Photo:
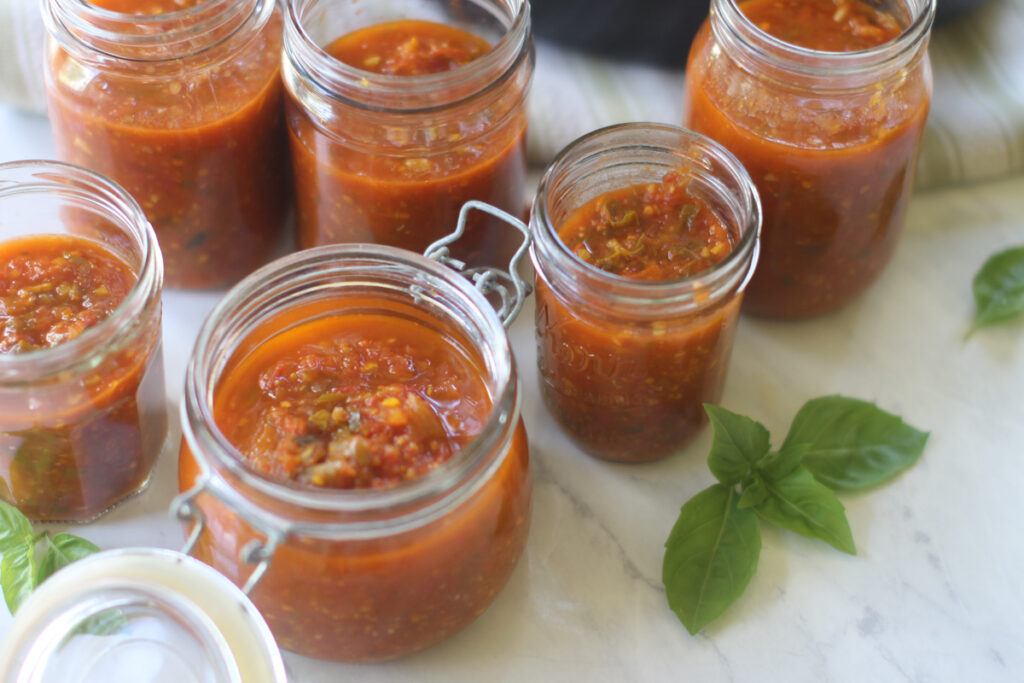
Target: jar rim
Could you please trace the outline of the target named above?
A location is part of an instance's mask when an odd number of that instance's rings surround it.
[[[209,315],[202,326],[186,372],[185,389],[181,406],[183,436],[220,498],[230,500],[236,510],[254,512],[251,501],[225,480],[225,473],[246,488],[280,503],[320,513],[381,513],[398,510],[404,524],[415,526],[466,499],[502,463],[519,415],[519,390],[511,348],[502,323],[483,295],[458,273],[421,255],[391,246],[362,244],[335,244],[304,250],[271,262],[236,284]],[[283,286],[310,275],[303,287],[315,287],[315,275],[336,277],[347,268],[381,278],[389,267],[397,273],[410,273],[428,276],[422,292],[401,290],[412,304],[432,287],[447,287],[465,311],[478,313],[475,322],[453,317],[448,322],[464,334],[471,323],[480,326],[486,348],[475,348],[490,376],[491,408],[481,433],[433,471],[396,486],[378,489],[341,489],[306,487],[282,482],[258,472],[217,427],[213,411],[214,390],[225,367],[256,324],[273,318],[254,318],[247,333],[230,327],[238,314],[279,314],[288,308],[267,312],[264,301],[257,299],[250,312],[246,305],[259,295],[268,299]],[[394,520],[331,520],[299,525],[309,533],[331,534],[338,530],[371,535],[395,526]],[[291,303],[301,302],[300,294],[289,297]],[[217,346],[229,341],[234,342],[218,352]],[[205,465],[212,460],[215,472]],[[379,266],[367,271],[367,263]],[[411,510],[404,518],[401,510]]]
[[[289,1],[285,12],[284,49],[286,59],[292,62],[303,77],[313,82],[324,95],[369,110],[408,114],[423,113],[451,107],[499,87],[514,76],[523,60],[532,59],[533,49],[530,19],[531,8],[528,0],[497,0],[509,9],[508,18],[510,22],[500,40],[481,56],[469,62],[441,72],[418,75],[379,74],[350,65],[329,55],[310,35],[303,22],[301,1]],[[476,87],[460,88],[468,85]]]
[[[155,233],[139,204],[116,182],[86,168],[62,162],[46,160],[24,160],[0,164],[0,204],[7,197],[25,194],[57,192],[64,196],[88,197],[96,208],[102,208],[108,219],[124,228],[140,252],[140,263],[135,282],[124,299],[109,316],[83,331],[79,336],[53,347],[12,354],[0,354],[0,385],[33,383],[57,373],[95,366],[97,359],[117,351],[130,340],[135,327],[133,323],[151,300],[160,295],[163,278],[162,258]],[[60,234],[39,232],[30,234]]]
[[[698,291],[710,291],[723,295],[729,291],[742,291],[752,275],[758,259],[761,227],[761,202],[753,182],[742,163],[723,146],[703,135],[675,125],[644,122],[611,125],[594,131],[577,139],[562,149],[541,178],[531,211],[531,231],[534,237],[531,255],[539,273],[558,273],[558,283],[578,279],[578,287],[592,293],[614,290],[615,305],[626,306],[638,315],[649,312],[659,318],[669,311],[682,313],[702,305],[711,305],[718,299],[713,295],[702,304],[695,295]],[[634,149],[639,155],[679,151],[681,141],[690,148],[715,160],[738,183],[739,239],[726,257],[708,269],[685,277],[669,280],[639,280],[608,272],[579,258],[560,237],[550,214],[547,200],[567,171],[579,168],[588,161]],[[695,157],[692,162],[699,167],[703,164]],[[550,262],[554,267],[544,267],[544,262]],[[704,163],[704,170],[711,171]]]
[[[125,62],[159,63],[204,54],[231,41],[247,26],[256,32],[268,22],[276,7],[276,0],[253,0],[243,3],[232,0],[206,0],[190,7],[159,14],[132,14],[104,8],[86,0],[43,0],[43,20],[50,34],[66,49],[81,45],[102,56]],[[146,51],[153,49],[163,50],[158,54],[150,55]],[[168,52],[167,47],[177,45],[181,49]],[[226,26],[230,29],[225,32],[218,31]],[[123,47],[133,52],[120,52]]]
[[[738,0],[711,0],[709,20],[712,30],[720,42],[732,46],[741,45],[755,57],[785,71],[811,77],[821,77],[833,79],[837,76],[855,76],[870,70],[873,74],[881,67],[900,68],[912,60],[929,36],[934,19],[937,0],[902,0],[911,16],[911,22],[892,40],[867,49],[844,52],[830,52],[795,45],[762,30],[740,10]]]

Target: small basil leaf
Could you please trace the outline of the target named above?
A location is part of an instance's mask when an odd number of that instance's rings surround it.
[[[713,440],[708,460],[708,465],[713,474],[721,483],[729,485],[738,483],[748,476],[754,466],[769,450],[769,432],[764,426],[748,417],[737,414],[718,406],[705,404],[704,408],[711,420],[714,431]]]
[[[0,555],[5,554],[9,548],[30,542],[33,538],[32,526],[27,517],[15,507],[0,500]]]
[[[10,546],[0,560],[0,583],[6,604],[12,616],[21,604],[36,586],[35,541],[30,541]]]
[[[876,486],[890,479],[914,463],[922,453],[929,434],[904,423],[900,417],[891,414],[866,401],[839,396],[828,396],[808,401],[795,417],[782,449],[784,451],[802,446],[806,448],[802,461],[820,482],[836,490],[857,490]]]
[[[843,505],[831,490],[816,480],[809,470],[800,466],[784,478],[774,481],[766,481],[765,485],[770,495],[755,508],[758,514],[768,521],[804,536],[824,540],[837,549],[850,554],[857,554]]]
[[[62,533],[57,535],[49,541],[49,546],[40,564],[37,575],[37,585],[42,583],[55,572],[73,562],[84,557],[99,551],[99,548],[88,540],[66,533]]]
[[[808,449],[808,444],[798,443],[788,445],[779,450],[770,453],[758,463],[758,470],[765,476],[772,480],[777,480],[783,478],[794,470],[801,464]]]
[[[725,611],[744,591],[756,569],[761,547],[760,527],[757,517],[752,511],[738,509],[735,489],[717,483],[698,494],[684,505],[667,541],[662,571],[662,577],[669,605],[690,633],[695,634]]]
[[[127,619],[125,615],[120,609],[112,608],[98,613],[84,620],[72,630],[71,635],[80,634],[107,636],[119,633],[127,626]]]
[[[1007,320],[1016,316],[1024,311],[1024,246],[1006,249],[990,257],[975,276],[973,282],[973,291],[977,312],[971,333],[981,327]]]
[[[742,510],[760,505],[770,494],[761,477],[755,475],[751,482],[743,486],[742,495],[739,500],[737,507]]]

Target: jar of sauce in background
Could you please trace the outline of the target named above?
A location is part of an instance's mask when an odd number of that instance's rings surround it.
[[[137,203],[117,185],[85,169],[56,162],[25,161],[0,164],[0,382],[0,498],[16,506],[29,518],[41,521],[84,522],[92,519],[145,487],[168,432],[161,337],[162,262],[155,235]]]
[[[718,402],[723,387],[744,290],[757,261],[760,209],[753,183],[737,160],[721,146],[700,135],[673,126],[639,123],[608,127],[578,139],[558,156],[541,180],[530,220],[534,241],[531,253],[536,273],[536,331],[540,390],[549,410],[573,440],[590,455],[625,462],[651,461],[679,452],[707,421],[702,404]]]
[[[246,588],[282,647],[313,658],[368,662],[405,656],[446,639],[480,615],[504,587],[524,547],[529,525],[531,490],[528,447],[520,415],[521,399],[514,361],[503,323],[483,296],[460,274],[418,254],[380,245],[332,245],[299,252],[266,266],[233,289],[204,323],[186,376],[178,515],[192,520],[191,553]]]
[[[935,9],[935,0],[893,0],[879,4],[855,0],[712,0],[710,17],[694,40],[687,66],[683,124],[723,144],[743,162],[758,188],[764,212],[763,249],[744,307],[753,314],[781,318],[797,318],[827,313],[844,305],[876,280],[890,259],[901,231],[912,187],[918,151],[929,108],[933,81],[926,51]]]
[[[477,199],[519,216],[526,204],[525,99],[535,64],[527,0],[434,0],[427,2],[358,3],[297,0],[289,4],[286,18],[284,73],[297,203],[298,243],[303,248],[332,243],[377,243],[419,252],[450,231],[464,202]],[[488,217],[474,216],[462,257],[476,264],[507,261],[516,245]]]
[[[53,133],[59,157],[107,175],[124,186],[140,204],[155,229],[164,255],[168,286],[184,288],[213,288],[233,283],[266,261],[284,231],[290,205],[290,182],[280,74],[281,19],[273,0],[44,0],[44,17],[50,34],[44,71]]]

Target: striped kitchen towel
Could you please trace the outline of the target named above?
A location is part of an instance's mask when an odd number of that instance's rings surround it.
[[[1024,171],[1024,0],[994,0],[935,30],[930,51],[935,73],[935,94],[919,164],[918,187],[933,187],[990,179]],[[530,159],[536,165],[546,164],[566,143],[595,128],[620,122],[642,120],[676,122],[680,119],[683,72],[610,61],[566,50],[541,41],[538,46],[538,64],[531,102]],[[0,0],[0,102],[43,112],[44,106],[41,74],[42,28],[37,0]]]

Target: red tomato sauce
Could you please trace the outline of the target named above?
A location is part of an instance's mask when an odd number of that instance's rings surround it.
[[[0,388],[0,497],[18,507],[29,518],[47,521],[87,521],[145,485],[166,434],[166,412],[158,312],[145,322],[132,343],[104,357],[97,366],[71,378],[33,387],[29,399],[23,389]],[[67,342],[106,319],[127,296],[138,276],[126,263],[98,243],[69,235],[40,235],[0,243],[0,348],[9,353],[49,349]]]
[[[560,296],[544,278],[538,278],[536,320],[542,395],[553,414],[584,450],[601,458],[626,462],[650,461],[678,452],[706,421],[702,404],[719,400],[742,297],[736,297],[696,313],[643,324],[603,318]],[[713,267],[732,251],[735,237],[717,213],[708,204],[688,192],[685,178],[672,172],[660,183],[627,187],[602,194],[569,215],[557,231],[567,245],[582,261],[630,279],[673,280],[699,275]]]
[[[745,309],[752,313],[785,319],[825,314],[846,304],[875,281],[889,261],[901,231],[912,188],[917,151],[927,117],[931,87],[928,67],[917,67],[896,78],[844,91],[839,80],[836,93],[779,84],[769,78],[754,78],[721,50],[712,50],[714,41],[707,22],[695,39],[688,65],[683,124],[721,143],[740,159],[757,186],[763,209],[762,249],[758,265],[746,294]],[[749,0],[738,5],[747,17],[770,33],[798,45],[835,52],[860,50],[892,41],[902,30],[896,18],[861,2],[818,0]]]
[[[216,46],[190,57],[178,57],[171,46],[163,62],[113,60],[104,68],[90,67],[88,80],[79,76],[85,69],[78,58],[61,49],[50,50],[48,76],[49,113],[59,156],[64,160],[98,171],[121,184],[139,203],[156,231],[164,259],[167,286],[208,289],[233,283],[259,266],[270,254],[284,229],[291,198],[280,67],[281,19],[276,13],[250,43],[227,56]],[[103,0],[93,3],[114,11],[138,15],[157,15],[202,4],[191,0]]]
[[[407,129],[426,125],[402,118],[391,124],[383,116],[369,121],[366,113],[339,108],[328,132],[317,126],[293,102],[289,116],[297,201],[298,242],[301,248],[337,242],[366,242],[396,246],[419,252],[454,229],[461,206],[470,199],[485,201],[516,214],[523,212],[525,179],[525,114],[516,108],[508,120],[495,121],[473,110],[481,105],[470,102],[424,115],[435,130],[444,130],[443,138],[423,140],[419,155],[408,152]],[[341,37],[324,48],[329,55],[356,68],[381,74],[413,76],[444,72],[472,62],[491,48],[485,40],[453,26],[422,21],[406,20],[371,26]],[[494,263],[509,259],[517,242],[502,230],[483,230],[495,222],[474,215],[466,239],[467,253],[460,255],[476,262]],[[350,130],[359,130],[367,139],[349,140]]]
[[[73,236],[42,235],[0,242],[0,353],[14,353],[53,347],[78,336],[86,329],[105,319],[125,298],[136,281],[136,276],[127,264],[105,249],[90,241]]]
[[[328,318],[285,332],[261,347],[226,377],[218,390],[215,411],[219,427],[258,470],[277,479],[331,488],[380,488],[418,477],[438,467],[480,432],[490,410],[490,400],[478,365],[457,346],[418,324],[394,316],[348,315]]]
[[[492,411],[483,361],[460,334],[432,318],[384,300],[345,301],[355,312],[339,314],[337,303],[321,302],[297,307],[268,322],[240,347],[213,393],[216,424],[255,469],[283,483],[308,488],[386,488],[431,473],[477,435]],[[529,525],[531,490],[526,434],[521,421],[498,467],[469,498],[433,521],[376,537],[325,537],[296,534],[279,544],[268,570],[252,595],[281,647],[309,656],[340,661],[372,661],[405,656],[444,640],[479,616],[505,585],[523,549]],[[238,558],[245,544],[262,536],[234,510],[205,494],[197,500],[207,525],[193,553],[241,585],[253,569]],[[179,463],[179,487],[187,491],[199,475],[198,463],[184,444]],[[326,516],[305,509],[281,512],[293,519],[323,521]],[[280,513],[281,506],[258,494],[253,501]],[[330,513],[326,521],[348,520],[342,513]]]

